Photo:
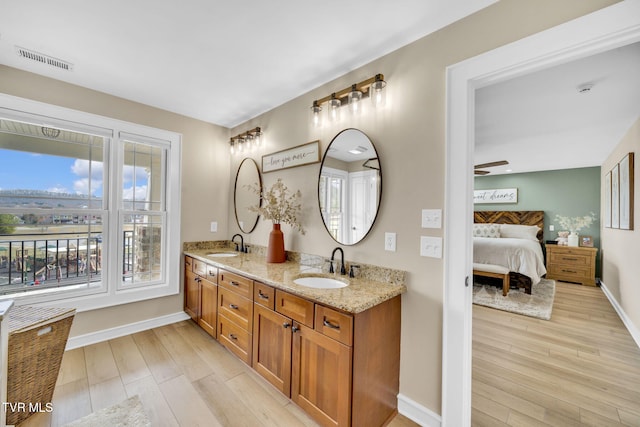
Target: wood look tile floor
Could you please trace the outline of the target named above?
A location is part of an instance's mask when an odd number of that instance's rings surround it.
[[[556,293],[551,320],[545,321],[473,305],[473,367],[472,390],[472,426],[640,426],[640,350],[600,288],[557,282]]]
[[[255,427],[318,426],[304,412],[192,322],[185,321],[65,352],[53,398],[53,413],[36,413],[22,423],[19,427],[57,427],[122,401],[134,395],[139,396],[153,426],[212,426]],[[390,427],[410,427],[418,425],[398,414],[390,423]]]

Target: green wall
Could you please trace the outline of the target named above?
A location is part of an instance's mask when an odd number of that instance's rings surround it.
[[[591,212],[596,213],[596,220],[591,226],[580,231],[580,235],[592,235],[594,242],[594,246],[600,248],[600,167],[571,169],[500,175],[489,175],[475,177],[474,189],[485,189],[518,188],[518,203],[512,204],[475,204],[474,209],[480,211],[505,210],[543,210],[545,214],[544,222],[545,226],[544,235],[544,240],[556,240],[557,232],[561,230],[555,218],[557,214],[570,217],[587,215]],[[598,255],[597,276],[600,277],[600,264]],[[555,231],[549,231],[549,225],[555,225]]]

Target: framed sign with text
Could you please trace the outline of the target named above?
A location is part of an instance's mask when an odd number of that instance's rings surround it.
[[[496,189],[474,190],[474,204],[506,203],[517,203],[518,199],[518,188],[508,188],[506,189]]]
[[[262,172],[264,173],[295,167],[320,162],[319,140],[308,143],[262,156]]]

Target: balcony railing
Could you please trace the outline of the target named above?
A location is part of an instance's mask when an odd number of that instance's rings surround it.
[[[47,238],[47,234],[40,234],[37,238],[20,240],[7,238],[19,236],[0,236],[0,294],[5,294],[32,290],[36,287],[43,288],[58,287],[90,283],[101,280],[103,255],[102,248],[102,240],[101,236],[89,237],[77,237],[77,233],[71,233],[74,237],[60,238],[61,233],[56,233],[55,237]],[[123,264],[122,272],[125,276],[130,270],[133,263],[131,250],[133,231],[125,231],[123,238]]]

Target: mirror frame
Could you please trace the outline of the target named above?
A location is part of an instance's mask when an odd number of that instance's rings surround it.
[[[255,223],[246,231],[241,227],[240,222],[238,217],[237,198],[238,184],[238,180],[241,168],[246,161],[252,162],[256,169],[258,176],[258,182],[260,189],[259,202],[258,206],[262,206],[263,201],[262,196],[263,185],[261,173],[257,163],[254,159],[247,157],[242,160],[237,169],[234,187],[234,214],[236,221],[236,223],[241,232],[245,234],[249,234],[253,232],[257,225],[260,218],[260,214],[256,214]]]
[[[318,174],[317,191],[318,209],[322,223],[330,237],[337,243],[344,246],[352,246],[362,242],[370,233],[374,226],[380,211],[380,205],[381,207],[383,188],[382,167],[378,150],[373,142],[366,133],[359,129],[355,128],[345,128],[336,134],[326,148],[321,161]],[[350,243],[346,243],[336,240],[329,230],[320,210],[320,180],[322,176],[322,170],[328,153],[331,146],[338,137],[345,132],[350,130],[354,130],[359,132],[366,137],[372,146],[378,160],[378,167],[379,165],[378,173],[380,182],[379,185],[379,191],[375,215],[374,215],[370,226],[364,235],[356,242]]]

